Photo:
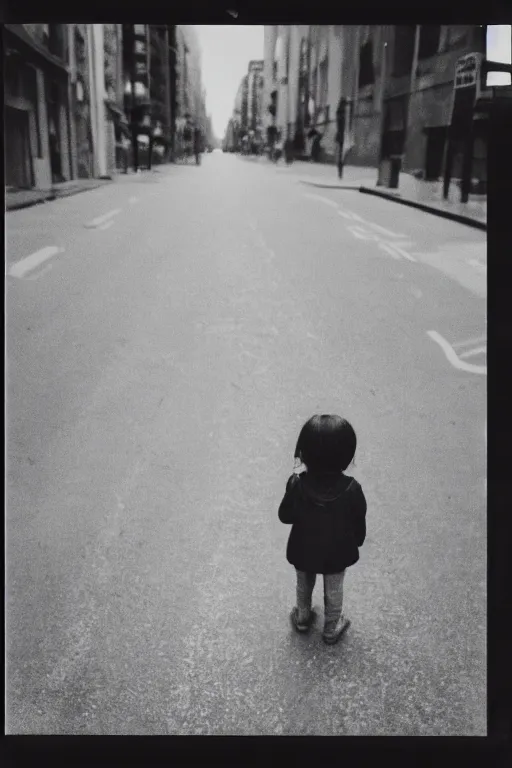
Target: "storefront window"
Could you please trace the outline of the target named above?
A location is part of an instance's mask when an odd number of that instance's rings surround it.
[[[441,30],[441,25],[421,25],[420,30],[420,35],[418,55],[419,59],[427,58],[436,55],[439,49]]]
[[[372,40],[368,40],[360,49],[359,89],[360,88],[366,85],[374,83],[373,50]]]
[[[416,25],[397,25],[395,29],[393,64],[393,75],[400,76],[410,74],[412,66],[416,29]]]

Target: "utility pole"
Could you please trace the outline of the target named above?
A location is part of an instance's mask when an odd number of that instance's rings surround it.
[[[131,34],[131,118],[132,140],[133,167],[136,174],[139,168],[138,157],[138,138],[136,120],[136,50],[135,27],[132,23],[130,26]]]
[[[151,104],[152,106],[151,93],[151,54],[152,38],[155,39],[152,33],[152,25],[147,25],[146,42],[147,40],[147,55],[146,59],[147,75],[147,89],[149,104],[147,115],[149,116],[146,121],[148,129],[148,137],[149,141],[148,148],[148,170],[151,170],[152,164],[153,140],[153,126]]]
[[[165,87],[165,97],[166,119],[168,133],[167,138],[169,138],[171,131],[171,92],[169,60],[169,28],[166,24],[164,28],[163,49],[163,63]],[[168,144],[166,160],[169,161],[170,147]]]
[[[387,63],[388,43],[386,39],[387,28],[385,26],[382,28],[381,77],[381,85],[379,102],[380,114],[380,139],[379,162],[379,168],[377,186],[383,186],[382,171],[382,166],[384,158],[386,124],[385,113],[386,109],[385,102],[385,97],[387,82]]]
[[[404,158],[407,159],[407,149],[409,134],[409,128],[410,118],[412,111],[411,107],[416,85],[416,76],[418,65],[419,46],[421,29],[421,25],[416,25],[414,42],[413,55],[411,67],[410,80],[409,95],[407,103],[407,108],[406,117],[404,123],[405,132],[403,152],[404,154]]]
[[[175,162],[176,129],[177,107],[177,83],[176,72],[177,56],[176,25],[171,25],[169,29],[170,71],[170,87],[171,91],[170,98],[170,114],[171,118],[170,129],[171,151],[170,150],[171,162]]]

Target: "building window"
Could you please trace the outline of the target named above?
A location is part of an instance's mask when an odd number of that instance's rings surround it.
[[[27,64],[26,71],[26,93],[27,97],[33,106],[36,129],[36,138],[37,146],[36,150],[38,159],[43,157],[40,122],[40,115],[38,94],[37,81],[37,72],[35,68]]]
[[[48,41],[47,43],[49,52],[55,56],[64,59],[65,57],[65,42],[64,35],[65,25],[61,24],[48,24]]]
[[[395,33],[393,59],[393,75],[398,77],[411,73],[412,64],[414,53],[414,45],[415,41],[416,25],[399,25],[395,27]]]
[[[373,57],[373,48],[372,41],[368,40],[360,49],[359,83],[358,84],[359,88],[369,84],[373,84],[375,80],[374,74]]]
[[[445,147],[447,136],[447,129],[445,125],[441,127],[427,128],[425,130],[427,138],[425,161],[425,181],[436,181],[442,176]]]
[[[328,63],[326,58],[319,66],[319,73],[320,87],[319,100],[321,107],[325,106],[327,102],[328,90]]]
[[[440,41],[441,29],[441,25],[421,25],[420,30],[420,34],[418,56],[419,59],[428,58],[434,56],[438,53]]]

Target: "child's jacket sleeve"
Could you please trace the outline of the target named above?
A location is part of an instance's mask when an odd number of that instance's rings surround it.
[[[289,524],[293,524],[295,521],[295,511],[296,507],[295,503],[297,486],[299,480],[297,474],[292,474],[288,480],[284,497],[279,507],[278,514],[279,519],[282,523]]]
[[[359,483],[354,483],[354,489],[352,492],[354,515],[354,530],[357,546],[361,547],[365,541],[366,535],[366,519],[367,503],[361,487]]]

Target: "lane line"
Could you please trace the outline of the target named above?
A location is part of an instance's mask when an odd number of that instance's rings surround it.
[[[65,250],[56,246],[49,246],[35,252],[27,257],[14,264],[9,270],[8,274],[13,277],[22,278],[31,271],[50,258]]]
[[[45,264],[40,268],[34,271],[34,272],[27,276],[27,280],[34,281],[40,279],[44,275],[51,271],[54,265],[50,262]]]
[[[412,256],[395,243],[394,244],[393,242],[392,247],[405,258],[409,260],[409,261],[416,262],[417,260]]]
[[[479,366],[461,361],[450,344],[440,334],[435,331],[428,331],[427,335],[441,347],[450,363],[456,368],[464,371],[478,374],[487,375],[487,366]]]
[[[486,346],[482,346],[465,352],[459,355],[460,359],[465,359],[482,353],[486,353],[487,348]]]
[[[131,197],[130,197],[128,202],[132,205],[138,202],[139,200],[139,198],[135,196]]]
[[[105,222],[122,211],[119,207],[118,209],[114,209],[101,216],[98,217],[85,224],[85,228],[94,228],[99,226]]]
[[[115,222],[113,220],[109,220],[111,221],[108,221],[104,224],[98,227],[99,230],[105,230],[112,226]]]
[[[350,220],[354,220],[354,216],[351,212],[344,210],[338,210],[338,215],[346,219]],[[360,218],[359,218],[355,220],[364,221]]]
[[[487,340],[485,335],[481,335],[481,336],[473,338],[468,340],[455,343],[451,346],[455,349],[472,346],[474,344],[481,343]]]
[[[341,208],[337,211],[342,215],[339,210],[343,210],[347,215],[349,217],[353,220],[368,225],[369,223],[365,221],[362,217],[355,213],[346,209],[341,209]]]
[[[351,225],[347,226],[347,230],[351,232],[356,238],[368,241],[380,242],[378,236],[373,233],[367,231],[364,227],[357,225]]]
[[[400,257],[393,247],[385,243],[379,241],[378,245],[380,249],[386,252],[396,260],[400,260]]]
[[[306,194],[305,197],[311,199],[317,200],[320,201],[329,206],[337,209],[338,207],[337,203],[336,203],[325,197],[319,195],[311,194]]]
[[[480,270],[486,272],[487,270],[487,265],[482,263],[476,259],[470,259],[467,264],[474,266]]]
[[[402,239],[406,238],[406,235],[398,233],[393,232],[377,224],[370,222],[366,222],[368,226],[370,226],[384,234],[385,234],[391,237],[401,238]]]

